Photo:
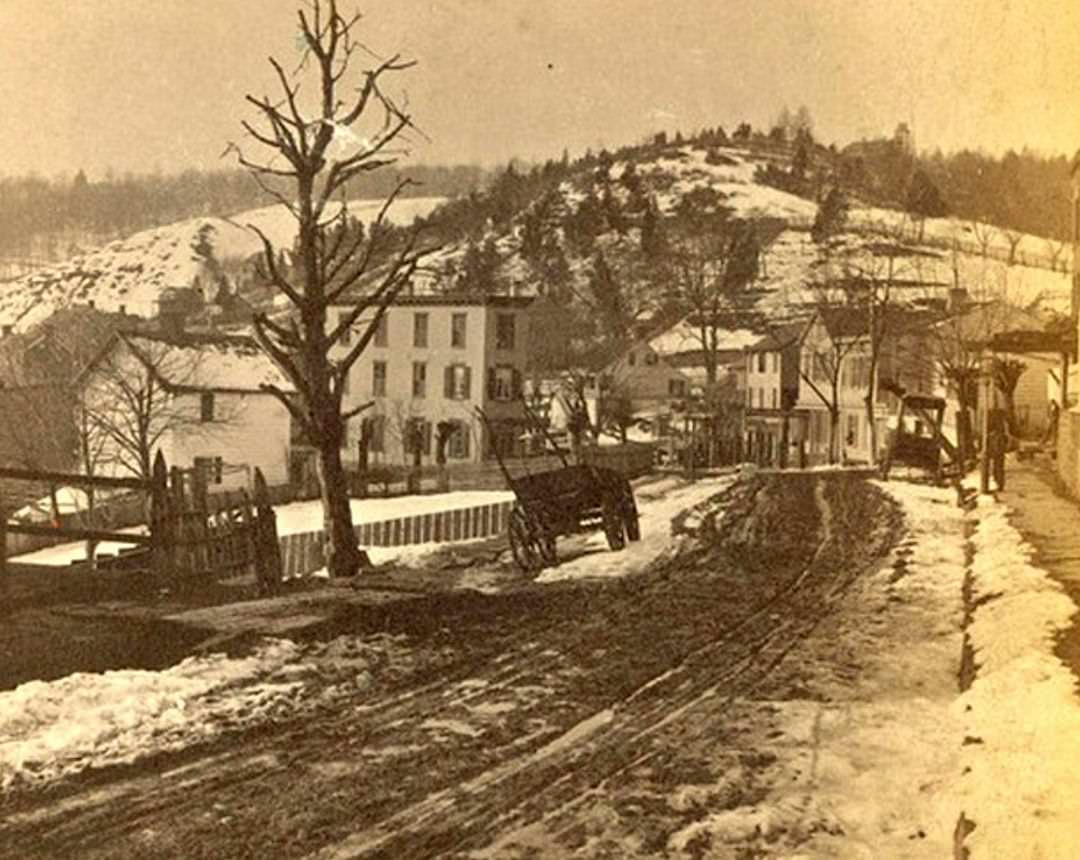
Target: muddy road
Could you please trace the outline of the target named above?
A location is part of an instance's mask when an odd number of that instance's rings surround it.
[[[772,763],[745,728],[767,731],[768,702],[816,695],[801,684],[802,644],[830,620],[852,585],[877,565],[903,533],[902,519],[894,505],[872,486],[849,474],[762,476],[739,482],[683,522],[693,537],[678,555],[639,575],[610,580],[533,585],[497,594],[427,595],[374,616],[360,613],[320,632],[328,666],[366,637],[391,635],[406,656],[354,684],[308,685],[302,702],[261,727],[147,762],[90,773],[49,789],[14,792],[0,806],[0,855],[14,857],[371,857],[607,857],[706,856],[690,836],[695,821],[766,791],[763,775]],[[741,856],[753,856],[751,834]]]

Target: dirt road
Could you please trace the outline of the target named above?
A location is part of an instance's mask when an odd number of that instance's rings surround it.
[[[321,688],[307,686],[303,702],[268,726],[148,763],[86,775],[46,792],[15,794],[0,806],[0,854],[20,858],[53,857],[654,857],[673,849],[697,857],[707,846],[693,835],[695,821],[764,793],[773,757],[754,741],[769,731],[770,701],[815,696],[802,683],[800,644],[829,620],[845,594],[897,541],[902,521],[894,506],[871,486],[852,476],[796,474],[741,481],[687,523],[697,537],[681,555],[640,575],[614,580],[537,585],[500,594],[432,595],[371,618],[361,614],[322,634],[329,681]],[[409,658],[350,686],[328,669],[353,641],[393,633]],[[747,833],[744,856],[751,856],[759,833]]]

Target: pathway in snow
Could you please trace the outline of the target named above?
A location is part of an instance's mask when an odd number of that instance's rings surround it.
[[[1036,473],[1036,466],[1010,462],[1007,488],[1000,501],[981,496],[974,520],[971,598],[975,606],[969,631],[976,667],[974,681],[955,706],[968,740],[963,752],[964,775],[958,788],[956,802],[975,826],[965,843],[974,859],[1005,857],[1074,858],[1080,841],[1080,703],[1075,675],[1055,652],[1059,635],[1066,637],[1062,653],[1075,657],[1077,605],[1068,593],[1076,594],[1080,542],[1076,538],[1077,505],[1056,495]]]

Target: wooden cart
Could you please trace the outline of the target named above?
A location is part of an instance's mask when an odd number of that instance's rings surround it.
[[[959,453],[954,445],[943,435],[942,426],[946,403],[942,398],[905,392],[901,389],[890,389],[900,397],[900,408],[897,418],[897,426],[894,432],[886,455],[881,465],[881,477],[887,480],[892,467],[898,464],[923,470],[936,483],[942,483],[947,471],[955,472],[959,467]],[[909,430],[905,425],[906,416],[911,416],[917,420],[917,430]]]
[[[623,475],[613,470],[591,465],[570,465],[557,445],[556,450],[563,462],[562,468],[516,477],[511,476],[505,462],[496,450],[496,456],[508,485],[516,497],[509,519],[508,536],[515,562],[524,573],[535,574],[544,567],[558,565],[556,538],[597,528],[603,528],[610,548],[615,551],[624,548],[627,540],[636,541],[640,539],[639,517],[631,485]],[[482,420],[488,421],[481,411]]]

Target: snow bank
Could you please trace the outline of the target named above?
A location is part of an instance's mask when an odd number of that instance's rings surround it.
[[[220,654],[189,658],[163,671],[122,670],[99,673],[78,673],[56,681],[27,683],[0,695],[0,795],[17,788],[39,786],[94,768],[120,765],[204,742],[228,731],[247,728],[311,708],[334,697],[362,691],[371,684],[374,673],[396,673],[409,670],[413,659],[403,636],[380,634],[367,637],[342,636],[327,642],[299,645],[287,640],[268,640],[247,658],[229,658]]]
[[[299,646],[287,641],[272,641],[245,659],[229,659],[221,655],[188,659],[164,672],[125,670],[98,674],[78,673],[53,682],[29,682],[0,695],[0,792],[18,784],[42,784],[89,768],[128,763],[150,754],[177,749],[214,736],[229,727],[254,722],[287,705],[301,685],[294,677],[306,667],[295,662],[300,653]]]
[[[79,541],[54,545],[33,551],[9,559],[21,563],[48,566],[67,566],[86,559],[86,541]],[[124,550],[132,549],[134,544],[107,541],[98,543],[96,549],[96,556],[115,555]],[[117,530],[133,534],[148,534],[147,526],[136,526]]]
[[[956,717],[963,719],[968,740],[963,757],[965,772],[958,789],[957,803],[976,827],[965,842],[974,860],[996,857],[1074,858],[1080,841],[1080,707],[1071,671],[1053,654],[1055,634],[1067,628],[1078,608],[1047,573],[1032,564],[1033,551],[1008,520],[1006,506],[980,498],[974,537],[973,598],[978,604],[968,630],[978,671],[971,687],[955,704]]]

